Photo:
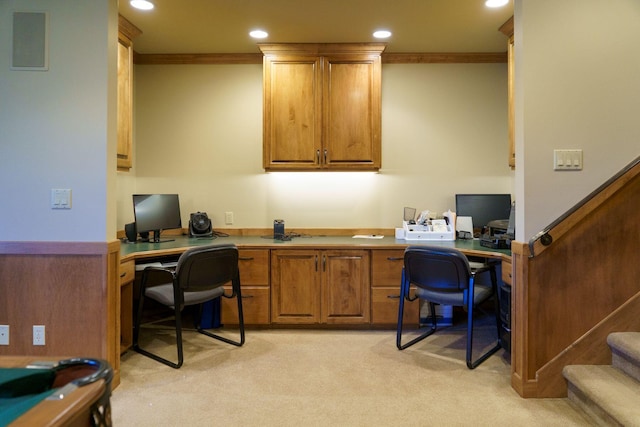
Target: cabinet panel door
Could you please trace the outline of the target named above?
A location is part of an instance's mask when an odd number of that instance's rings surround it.
[[[132,166],[132,68],[133,64],[132,57],[132,42],[125,37],[121,36],[118,43],[118,68],[117,91],[117,168],[124,170],[129,170]]]
[[[365,250],[332,250],[322,252],[321,256],[322,268],[322,294],[321,298],[323,323],[368,323],[370,316],[369,268],[370,264],[369,252]]]
[[[319,252],[312,250],[273,250],[271,255],[272,263],[272,278],[271,282],[272,292],[272,323],[318,323],[320,319],[320,300],[318,263],[319,265]]]
[[[323,163],[329,168],[344,169],[378,169],[381,164],[381,134],[380,85],[380,56],[351,55],[347,57],[328,57],[324,66],[324,115],[325,119],[323,140],[326,152],[323,151]]]
[[[284,56],[280,58],[265,57],[264,74],[264,151],[263,166],[267,169],[271,168],[284,169],[315,168],[319,166],[321,143],[321,77],[320,70],[321,64],[319,58],[307,57]]]

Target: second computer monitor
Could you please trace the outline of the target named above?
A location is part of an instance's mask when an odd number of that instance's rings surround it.
[[[471,216],[474,230],[480,230],[488,225],[490,221],[499,220],[509,220],[511,209],[511,194],[456,194],[456,216]]]

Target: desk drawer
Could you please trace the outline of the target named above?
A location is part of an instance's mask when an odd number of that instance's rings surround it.
[[[132,282],[135,278],[135,261],[128,261],[120,264],[120,284],[123,285],[127,283]]]
[[[269,250],[265,249],[239,249],[239,266],[241,283],[244,289],[245,286],[256,286],[260,285],[265,286],[269,285],[270,270],[269,265],[270,265]]]
[[[404,250],[372,250],[371,275],[371,287],[396,287],[399,289],[401,280],[401,276],[403,264]]]
[[[384,287],[372,288],[371,292],[371,321],[372,325],[381,326],[396,327],[398,318],[400,286],[393,287]],[[417,327],[419,323],[419,314],[420,300],[417,299],[411,302],[405,301],[403,321],[404,326],[408,328]],[[413,295],[414,291],[412,287],[410,294]]]
[[[512,265],[511,261],[503,260],[502,262],[501,269],[502,271],[501,278],[504,283],[507,284],[511,285],[512,283]]]
[[[270,322],[270,293],[268,287],[264,287],[246,286],[242,285],[242,300],[244,319],[245,325],[268,325]],[[225,325],[238,325],[237,302],[236,298],[227,298],[221,297],[221,322]],[[231,287],[225,287],[225,293],[231,294]]]

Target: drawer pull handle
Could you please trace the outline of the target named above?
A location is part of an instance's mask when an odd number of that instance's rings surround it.
[[[239,257],[239,260],[244,261],[251,261],[255,259],[252,257]]]
[[[400,295],[388,295],[387,298],[394,299],[399,299],[400,297]]]
[[[392,261],[399,261],[403,260],[403,257],[388,257],[387,260]]]
[[[252,295],[242,295],[242,298],[245,299],[250,298],[254,298],[254,296]]]
[[[124,272],[120,275],[120,278],[124,278],[126,275],[127,274],[126,271]]]

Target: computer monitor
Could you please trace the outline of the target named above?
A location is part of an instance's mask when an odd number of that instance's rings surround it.
[[[153,232],[153,237],[148,240],[160,243],[160,232],[163,230],[181,228],[181,215],[179,202],[179,198],[177,194],[135,194],[133,197],[133,202],[136,230],[137,233]]]
[[[473,221],[474,235],[478,233],[492,221],[497,220],[509,220],[511,209],[511,194],[456,194],[456,216],[471,216]]]

